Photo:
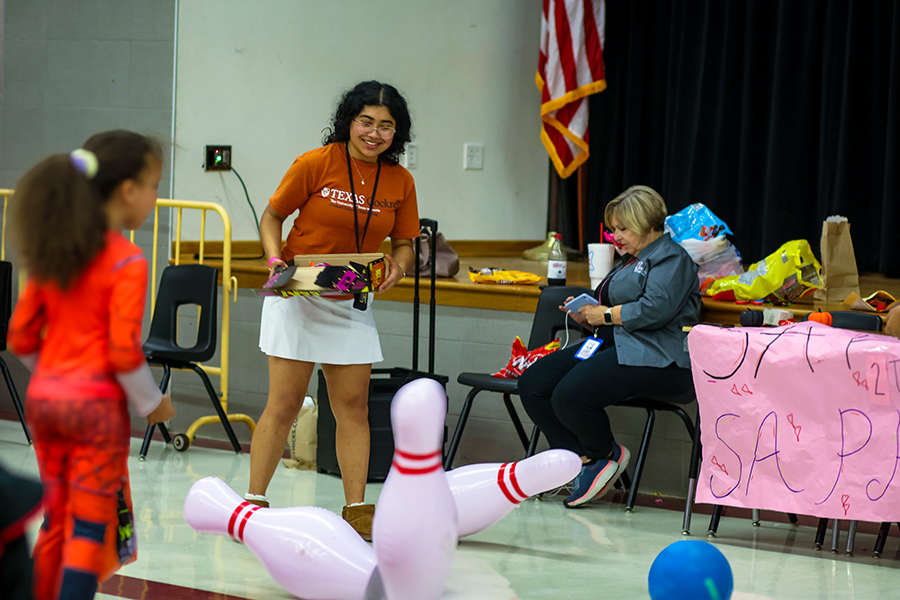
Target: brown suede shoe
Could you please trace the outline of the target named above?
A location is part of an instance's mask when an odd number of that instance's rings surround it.
[[[375,505],[371,504],[363,504],[355,506],[344,506],[342,512],[342,518],[348,522],[359,534],[365,541],[371,541],[371,535],[373,518],[375,510]]]

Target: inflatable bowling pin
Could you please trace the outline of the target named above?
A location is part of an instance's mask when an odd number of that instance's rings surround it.
[[[455,500],[458,514],[458,534],[460,538],[480,531],[496,523],[509,513],[521,502],[531,496],[560,486],[572,480],[580,471],[583,465],[579,456],[573,452],[561,449],[551,449],[514,463],[503,463],[477,464],[456,468],[446,474],[447,479]]]
[[[434,380],[423,378],[407,383],[395,395],[391,408],[395,452],[391,469],[382,488],[373,522],[373,542],[386,595],[391,600],[438,600],[442,595],[457,543],[457,510],[442,465],[442,443],[446,406],[446,395],[442,386]]]
[[[248,547],[279,585],[292,594],[308,600],[381,600],[384,596],[373,550],[341,516],[319,507],[301,507],[277,509],[263,509],[246,502],[219,478],[207,477],[194,483],[185,499],[184,516],[189,525],[198,532],[230,536]]]

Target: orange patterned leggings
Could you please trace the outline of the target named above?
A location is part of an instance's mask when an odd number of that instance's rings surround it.
[[[124,488],[129,507],[131,503],[128,486],[127,458],[130,440],[130,421],[125,401],[116,400],[82,399],[67,400],[29,397],[26,403],[27,418],[33,435],[36,454],[44,487],[43,505],[45,516],[34,551],[34,600],[80,600],[93,598],[98,582],[110,577],[120,566],[116,549],[117,519],[117,493]]]

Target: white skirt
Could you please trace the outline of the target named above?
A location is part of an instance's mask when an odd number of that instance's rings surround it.
[[[265,297],[261,320],[259,347],[266,355],[293,360],[325,364],[347,365],[352,364],[370,364],[383,361],[383,356],[372,310],[373,294],[369,294],[369,307],[364,311],[353,308],[353,300],[331,300],[314,296],[282,298],[278,297]]]

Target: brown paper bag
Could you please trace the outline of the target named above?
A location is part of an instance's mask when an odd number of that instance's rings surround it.
[[[291,428],[288,439],[288,448],[290,452],[290,459],[284,459],[283,463],[286,467],[304,470],[312,470],[316,468],[317,430],[318,404],[310,406],[303,406],[300,411]]]
[[[823,224],[821,240],[821,260],[823,276],[825,283],[824,289],[817,290],[813,296],[817,300],[842,302],[852,293],[860,294],[857,266],[850,231],[850,224],[845,220],[837,222],[826,220]]]

